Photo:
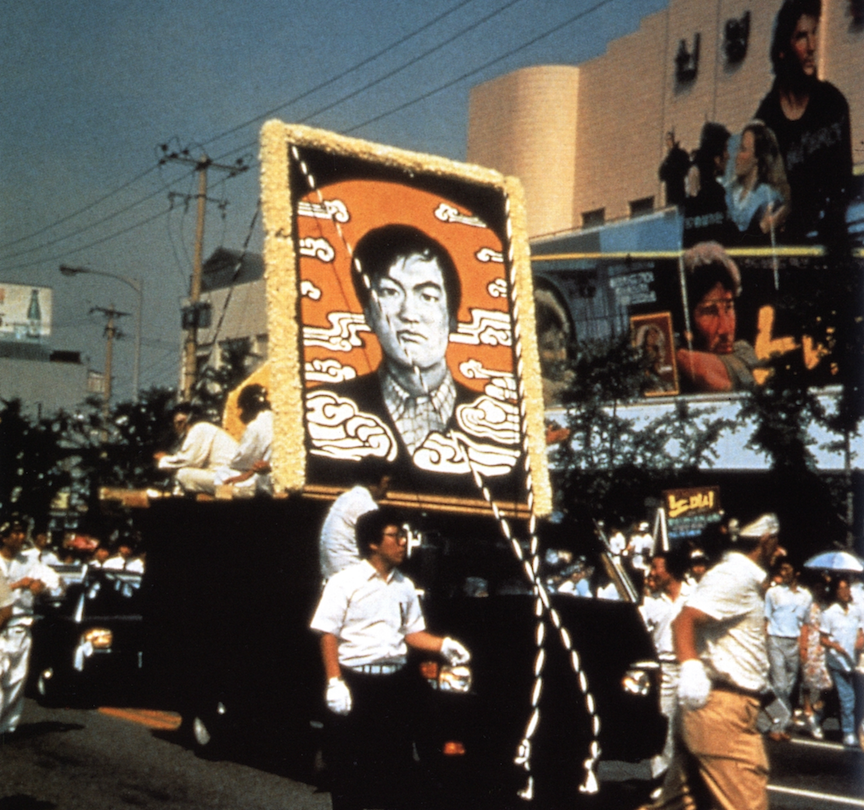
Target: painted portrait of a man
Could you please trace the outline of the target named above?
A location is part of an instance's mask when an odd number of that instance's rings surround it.
[[[391,150],[306,128],[275,124],[265,132],[265,220],[267,224],[268,320],[271,325],[274,407],[280,435],[274,448],[274,476],[290,490],[300,485],[325,497],[354,484],[365,461],[387,465],[392,479],[390,499],[443,509],[492,509],[494,504],[525,514],[530,497],[528,482],[542,481],[541,504],[545,510],[548,494],[543,426],[542,386],[536,345],[529,259],[521,188],[516,181],[486,170],[436,158]]]

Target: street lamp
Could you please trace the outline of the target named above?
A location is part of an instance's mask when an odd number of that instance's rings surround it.
[[[70,277],[80,274],[89,274],[112,278],[121,282],[132,288],[137,293],[136,327],[135,348],[133,372],[133,393],[134,401],[138,401],[139,394],[142,326],[143,294],[143,280],[131,278],[105,271],[95,270],[89,268],[61,265],[59,269],[62,274]]]

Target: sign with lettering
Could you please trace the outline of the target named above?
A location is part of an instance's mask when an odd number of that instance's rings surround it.
[[[721,512],[719,487],[700,487],[664,491],[663,496],[667,517],[670,521],[684,517],[704,516]]]

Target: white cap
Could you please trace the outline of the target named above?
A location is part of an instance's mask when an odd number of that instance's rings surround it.
[[[778,534],[780,528],[778,519],[776,515],[772,513],[766,513],[758,518],[754,521],[742,528],[738,536],[741,538],[758,539],[765,535],[774,535]]]

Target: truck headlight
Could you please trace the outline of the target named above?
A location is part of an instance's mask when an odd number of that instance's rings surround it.
[[[463,665],[452,666],[440,664],[436,661],[423,661],[420,666],[420,671],[423,677],[435,688],[445,692],[468,693],[472,685],[472,673],[470,667]]]
[[[89,643],[94,650],[106,650],[110,649],[113,643],[113,633],[109,628],[91,628],[82,635],[81,644]]]
[[[651,693],[654,685],[654,679],[659,666],[656,662],[648,661],[634,663],[623,677],[621,683],[624,691],[630,694],[641,696],[646,696]]]

